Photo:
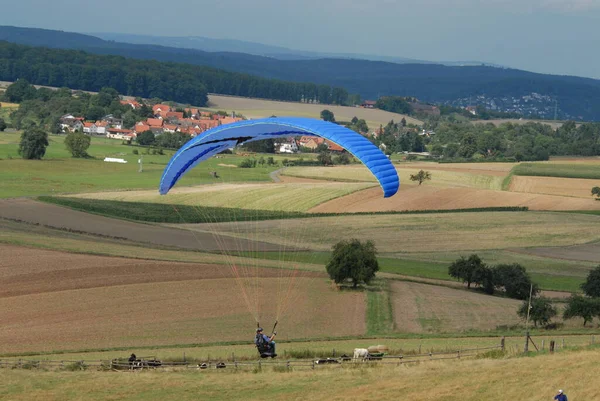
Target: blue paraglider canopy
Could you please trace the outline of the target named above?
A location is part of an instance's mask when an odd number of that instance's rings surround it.
[[[220,126],[206,131],[188,142],[176,152],[163,172],[159,188],[160,194],[166,194],[176,183],[181,176],[201,162],[216,154],[240,144],[253,141],[289,136],[305,135],[322,137],[342,147],[362,162],[378,180],[384,192],[384,197],[389,197],[395,194],[399,187],[399,179],[396,170],[388,158],[379,149],[363,136],[345,127],[333,123],[315,119],[295,117],[275,117],[266,119],[248,120]]]

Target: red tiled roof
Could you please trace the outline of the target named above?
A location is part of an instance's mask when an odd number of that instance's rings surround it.
[[[92,122],[85,122],[83,123],[84,127],[90,128],[88,127],[90,127],[95,124]]]
[[[134,131],[139,133],[150,130],[150,126],[146,124],[142,123],[137,123],[134,129]]]
[[[220,120],[221,121],[221,125],[228,124],[240,121],[242,121],[242,119],[237,117],[225,117]]]
[[[155,114],[158,110],[159,109],[164,113],[168,112],[171,110],[170,106],[163,104],[155,104],[152,109]]]
[[[344,149],[340,146],[332,142],[328,141],[326,141],[326,143],[328,147],[329,150],[334,151],[343,151]]]
[[[176,130],[178,126],[174,124],[164,124],[164,128],[167,129],[172,130]]]
[[[179,119],[183,119],[184,117],[184,113],[182,112],[177,112],[171,111],[166,113],[166,117],[175,117]]]
[[[163,119],[149,118],[146,120],[146,124],[147,124],[152,127],[162,127],[163,123]]]

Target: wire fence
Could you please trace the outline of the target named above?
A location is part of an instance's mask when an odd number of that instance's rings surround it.
[[[456,360],[479,356],[496,350],[500,351],[505,355],[516,355],[529,352],[527,345],[530,341],[535,349],[542,352],[546,351],[553,352],[567,347],[566,340],[541,339],[536,343],[527,335],[525,341],[525,349],[518,345],[506,346],[504,336],[498,345],[422,353],[419,346],[419,352],[414,354],[390,355],[380,352],[368,353],[365,357],[355,358],[346,355],[336,356],[336,350],[332,350],[332,357],[325,357],[278,359],[240,360],[232,354],[231,358],[212,360],[196,360],[186,361],[184,356],[184,361],[162,361],[153,356],[141,356],[132,361],[124,358],[120,358],[109,360],[76,360],[22,359],[10,358],[0,359],[0,369],[61,370],[69,371],[88,370],[132,372],[158,369],[163,371],[186,370],[196,370],[200,371],[213,370],[235,371],[242,370],[260,371],[264,369],[283,371],[306,369],[317,369],[327,367],[356,367],[376,365],[397,365],[421,363],[445,360]],[[597,345],[596,336],[592,335],[589,344]]]
[[[19,369],[64,370],[72,371],[92,369],[110,371],[141,371],[151,369],[176,370],[221,370],[252,370],[273,369],[277,370],[316,369],[324,367],[341,366],[365,366],[365,364],[393,364],[398,365],[423,362],[466,358],[475,356],[493,350],[503,350],[505,346],[501,345],[464,349],[453,351],[404,355],[391,355],[369,354],[365,357],[355,358],[346,356],[322,358],[278,360],[270,359],[253,361],[239,360],[228,361],[218,360],[199,362],[173,361],[161,361],[151,357],[143,357],[131,362],[126,359],[100,360],[64,360],[0,359],[0,368]]]

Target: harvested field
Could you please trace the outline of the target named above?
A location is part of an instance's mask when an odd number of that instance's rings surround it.
[[[402,185],[414,185],[410,180],[410,175],[415,174],[422,169],[432,172],[432,180],[425,183],[426,186],[455,187],[468,187],[486,189],[501,189],[503,179],[508,173],[505,166],[499,166],[495,168],[488,166],[483,166],[479,169],[470,169],[466,167],[448,167],[444,164],[430,163],[408,163],[395,165]],[[335,181],[355,181],[376,182],[375,178],[365,166],[359,165],[349,166],[321,167],[289,167],[281,175]]]
[[[399,114],[377,109],[369,109],[357,107],[316,104],[310,104],[295,102],[288,102],[246,98],[230,96],[221,96],[212,94],[208,96],[209,100],[209,107],[213,110],[225,110],[229,112],[233,110],[237,113],[243,115],[248,118],[266,118],[272,115],[283,116],[292,116],[307,117],[319,119],[321,111],[326,108],[334,113],[336,120],[341,121],[349,121],[355,116],[360,119],[364,119],[372,130],[378,128],[380,124],[386,125],[390,120],[399,121],[404,117],[408,123],[421,125],[422,122],[406,115]]]
[[[600,203],[591,198],[587,199],[553,195],[545,195],[467,188],[444,188],[436,187],[426,184],[419,186],[402,184],[399,191],[395,196],[388,198],[383,198],[381,188],[372,188],[357,192],[344,197],[325,202],[309,210],[310,213],[353,212],[376,212],[414,210],[437,210],[515,206],[525,206],[532,210],[556,210],[560,211],[575,210],[600,210]]]
[[[285,211],[305,211],[326,201],[340,197],[376,185],[375,183],[338,183],[322,182],[303,182],[272,184],[218,184],[176,188],[170,191],[167,197],[160,195],[154,190],[149,190],[90,193],[70,196],[75,197],[96,199],[183,205],[225,207],[258,210]]]
[[[210,232],[192,232],[173,227],[168,228],[150,224],[138,223],[89,214],[50,204],[38,202],[26,199],[8,199],[0,201],[0,218],[16,220],[78,232],[83,232],[106,237],[121,238],[141,243],[200,250],[218,251],[224,249],[237,250],[241,247],[246,248],[278,251],[279,247],[262,242],[251,243],[237,239],[229,239],[223,236],[217,238]]]
[[[152,345],[247,340],[255,323],[230,269],[211,265],[157,262],[70,254],[0,245],[0,317],[3,323],[0,329],[0,353]],[[322,274],[300,272],[289,298],[278,297],[287,279],[280,277],[282,271],[273,269],[257,269],[255,273],[262,280],[244,285],[253,303],[265,311],[259,318],[269,322],[274,321],[276,310],[280,309],[280,325],[286,328],[282,338],[301,338],[319,336],[363,335],[365,328],[365,293],[334,291]]]
[[[438,252],[447,251],[502,249],[514,247],[555,246],[582,244],[599,240],[600,233],[597,229],[600,217],[581,214],[542,212],[471,212],[467,213],[418,214],[339,216],[318,218],[285,220],[285,225],[275,221],[224,223],[214,224],[213,229],[231,236],[243,238],[260,238],[265,241],[314,250],[328,251],[333,244],[343,238],[365,238],[372,239],[380,252],[424,252],[431,251],[433,246]],[[191,230],[204,230],[203,225],[184,225]]]
[[[585,244],[569,246],[555,247],[535,247],[523,249],[512,249],[513,252],[523,253],[533,255],[550,258],[581,261],[596,262],[600,263],[600,243],[591,243],[589,244]]]
[[[505,177],[516,164],[517,163],[446,163],[424,162],[408,162],[410,163],[397,164],[396,168],[405,168],[418,170],[422,169],[426,170],[430,170],[453,171],[473,174],[477,174],[497,176]]]
[[[592,199],[591,188],[595,186],[600,186],[600,180],[596,179],[584,179],[568,178],[546,177],[522,176],[513,176],[509,189],[511,192],[517,192],[543,194],[576,197],[588,199]]]
[[[425,284],[392,281],[391,286],[392,307],[397,331],[414,333],[433,332],[458,332],[472,330],[492,330],[501,325],[515,325],[521,321],[515,313],[522,301],[505,298],[494,297],[468,291]]]

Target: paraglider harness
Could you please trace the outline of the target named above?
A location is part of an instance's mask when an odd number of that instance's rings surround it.
[[[273,350],[273,345],[265,339],[261,329],[260,328],[259,324],[257,324],[257,333],[255,339],[255,343],[261,358],[265,358],[269,357],[274,358],[276,355]],[[276,321],[273,328],[272,332],[275,336],[277,333],[275,330],[278,322]]]

